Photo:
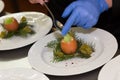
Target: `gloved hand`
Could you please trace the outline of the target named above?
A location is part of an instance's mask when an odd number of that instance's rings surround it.
[[[35,3],[40,3],[42,5],[45,3],[43,2],[48,2],[48,0],[29,0],[29,2],[34,4]]]
[[[80,26],[81,27],[86,28],[84,29],[90,28],[96,24],[101,13],[106,10],[108,9],[108,4],[104,1],[106,0],[78,0],[74,2],[69,5],[64,11],[62,15],[63,18],[67,18],[68,17],[67,21],[66,22],[63,27],[62,31],[62,35],[66,35],[67,31],[68,32],[72,25]]]

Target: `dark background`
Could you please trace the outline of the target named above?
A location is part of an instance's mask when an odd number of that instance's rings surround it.
[[[4,11],[11,12],[11,13],[23,11],[39,11],[44,13],[47,14],[47,11],[44,6],[42,6],[38,4],[32,4],[27,0],[3,0],[5,4],[5,6]]]

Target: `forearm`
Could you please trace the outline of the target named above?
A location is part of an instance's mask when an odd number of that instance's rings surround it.
[[[107,3],[110,9],[112,6],[112,0],[106,0]]]

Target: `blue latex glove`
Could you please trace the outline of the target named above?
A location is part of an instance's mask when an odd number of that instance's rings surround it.
[[[67,18],[68,16],[68,19],[64,25],[63,29],[62,30],[62,34],[63,36],[67,34],[67,33],[73,24],[74,25],[79,26],[84,28],[86,29],[90,28],[96,24],[101,13],[106,10],[108,9],[108,4],[104,1],[106,0],[78,0],[74,2],[69,5],[64,11],[62,15],[63,18]]]

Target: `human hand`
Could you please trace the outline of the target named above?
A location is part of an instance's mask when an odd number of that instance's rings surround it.
[[[40,3],[42,5],[45,3],[43,2],[48,2],[48,0],[29,0],[29,2],[33,4],[38,3]]]
[[[82,27],[86,29],[90,28],[96,24],[101,13],[109,8],[108,7],[108,6],[106,2],[104,1],[106,0],[78,0],[74,2],[69,5],[65,10],[62,15],[63,18],[67,18],[68,16],[68,18],[65,24],[64,25],[63,29],[62,30],[62,35],[66,35],[67,31],[68,32],[72,25],[74,25]]]

